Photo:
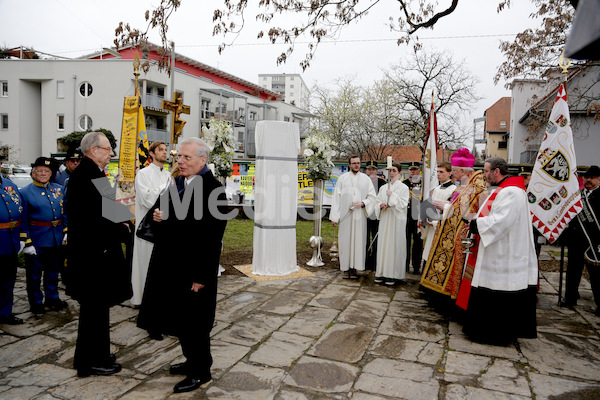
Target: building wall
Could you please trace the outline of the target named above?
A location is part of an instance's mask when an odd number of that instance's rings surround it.
[[[81,131],[79,120],[83,114],[92,118],[92,129],[103,128],[110,130],[119,142],[121,132],[124,97],[135,94],[132,60],[113,59],[95,60],[87,59],[71,60],[0,60],[0,81],[7,80],[9,85],[9,97],[0,97],[0,114],[9,114],[9,129],[0,131],[0,140],[3,145],[13,146],[12,159],[24,163],[32,162],[41,155],[47,156],[57,151],[57,139],[74,131]],[[301,124],[301,133],[309,120],[294,118],[292,113],[307,113],[301,109],[279,101],[266,101],[254,96],[185,72],[176,71],[175,76],[175,90],[183,93],[184,104],[191,107],[191,115],[182,114],[182,119],[187,120],[182,137],[201,137],[201,126],[209,122],[209,116],[201,113],[201,99],[210,99],[212,110],[222,100],[229,110],[243,108],[242,123],[236,123],[234,129],[236,136],[246,140],[253,133],[249,131],[250,125],[246,118],[255,113],[257,119],[288,120]],[[143,84],[163,87],[167,101],[172,93],[170,77],[152,67],[147,74],[140,74],[142,101],[144,105],[146,98]],[[91,83],[93,90],[89,97],[82,96],[79,89],[83,82]],[[170,138],[171,113],[165,115],[166,119],[165,140]],[[64,81],[64,98],[57,98],[57,81]],[[57,114],[64,114],[64,130],[59,130],[57,124]],[[242,147],[236,156],[241,157],[247,156]],[[233,112],[230,118],[236,118]],[[221,118],[229,117],[225,113]]]
[[[486,147],[487,151],[486,158],[491,157],[498,157],[502,158],[506,160],[507,158],[507,148],[499,148],[499,144],[503,142],[507,142],[503,139],[504,133],[494,134],[488,132],[488,138]]]
[[[282,94],[284,97],[284,102],[295,105],[301,108],[307,109],[310,93],[300,74],[259,74],[258,79],[258,84],[267,89]]]

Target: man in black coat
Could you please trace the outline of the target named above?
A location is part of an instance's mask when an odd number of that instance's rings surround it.
[[[179,339],[186,362],[170,366],[170,374],[188,376],[174,387],[174,393],[187,392],[207,385],[211,380],[212,357],[210,351],[210,332],[214,323],[217,291],[217,279],[222,240],[226,225],[226,197],[222,186],[215,178],[206,165],[210,150],[202,140],[197,138],[187,138],[180,143],[178,163],[181,174],[161,195],[157,203],[161,207],[154,210],[152,229],[156,237],[138,320],[138,326],[154,333],[176,335]]]
[[[597,307],[595,311],[596,315],[600,315],[600,266],[592,266],[585,261],[584,254],[590,245],[587,236],[588,234],[591,240],[596,246],[600,245],[600,237],[598,237],[597,222],[600,217],[600,168],[594,165],[589,168],[584,175],[584,187],[581,191],[582,202],[584,202],[584,208],[569,224],[562,236],[568,245],[568,262],[566,274],[566,282],[565,299],[560,305],[570,307],[576,305],[579,295],[578,289],[585,264],[589,274],[595,302]]]
[[[107,179],[104,170],[114,153],[106,136],[100,132],[90,132],[82,138],[81,146],[84,157],[78,167],[72,173],[66,198],[66,208],[69,225],[69,237],[67,243],[67,251],[69,278],[67,285],[68,294],[80,303],[80,311],[78,333],[74,358],[74,366],[78,371],[78,376],[83,377],[91,375],[110,375],[121,371],[121,365],[115,362],[115,356],[110,353],[109,318],[109,308],[130,298],[132,293],[129,270],[125,262],[120,240],[129,228],[124,224],[110,221],[103,214],[103,197],[111,197],[110,193],[100,193],[92,181],[99,179]]]
[[[374,271],[376,266],[377,244],[377,240],[376,238],[378,230],[379,222],[374,212],[368,217],[367,224],[367,242],[366,244],[367,248],[366,252],[365,269]],[[366,175],[372,180],[376,195],[382,186],[386,184],[385,180],[377,175],[377,163],[374,161],[368,161],[366,167]]]

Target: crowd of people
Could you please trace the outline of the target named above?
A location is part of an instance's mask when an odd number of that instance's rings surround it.
[[[463,323],[463,331],[474,341],[495,344],[506,344],[518,338],[536,338],[536,297],[538,282],[539,233],[533,228],[526,188],[532,170],[523,170],[516,176],[510,176],[507,161],[497,157],[486,159],[482,170],[475,170],[475,158],[468,149],[461,149],[451,156],[451,163],[443,162],[437,166],[438,186],[431,190],[426,201],[422,201],[422,183],[419,164],[408,164],[409,177],[400,181],[401,164],[395,162],[383,169],[388,174],[387,181],[377,175],[377,164],[371,161],[366,164],[366,174],[361,172],[360,156],[349,157],[349,170],[340,176],[334,191],[330,219],[338,231],[340,268],[344,279],[359,279],[359,271],[374,269],[374,283],[390,286],[401,284],[412,265],[413,272],[420,275],[420,287],[434,307]],[[567,272],[567,293],[564,305],[574,306],[578,297],[577,290],[585,262],[583,254],[588,241],[582,239],[581,225],[575,219],[567,232],[570,254]],[[600,184],[600,169],[593,165],[584,175],[587,209],[600,213],[597,194],[592,193]],[[600,309],[600,277],[593,268],[588,268],[596,301]],[[590,216],[589,212],[578,216],[578,220]]]
[[[169,373],[186,377],[173,388],[176,393],[195,390],[211,381],[210,333],[215,317],[219,260],[226,223],[226,201],[224,189],[208,168],[209,147],[198,137],[181,141],[175,169],[166,172],[167,146],[162,142],[152,142],[149,151],[151,163],[136,174],[135,222],[116,220],[105,212],[116,202],[104,170],[115,154],[106,135],[91,131],[82,139],[80,150],[70,150],[60,171],[52,158],[40,157],[31,165],[33,183],[19,190],[11,181],[0,176],[0,263],[0,324],[23,324],[12,312],[19,253],[24,253],[27,291],[31,313],[39,315],[69,307],[58,292],[59,274],[66,286],[66,294],[79,303],[79,324],[73,364],[80,377],[117,374],[122,368],[110,350],[109,308],[128,300],[139,309],[138,326],[148,331],[150,338],[161,341],[164,334],[178,336],[186,362],[172,365]],[[461,149],[436,167],[439,184],[421,201],[423,187],[419,164],[410,163],[408,179],[401,180],[402,164],[395,162],[388,163],[386,180],[379,176],[377,162],[367,162],[366,173],[361,172],[361,159],[357,156],[349,157],[348,170],[337,179],[329,219],[338,230],[340,270],[344,279],[360,279],[361,271],[373,270],[375,283],[393,287],[402,283],[410,269],[420,276],[420,286],[433,305],[460,318],[465,333],[475,341],[504,345],[515,339],[536,337],[536,298],[539,246],[534,234],[526,191],[527,171],[520,176],[509,176],[507,161],[496,157],[485,160],[482,170],[475,170],[475,157],[466,149]],[[595,264],[584,253],[586,240],[600,212],[600,168],[593,166],[584,174],[583,210],[569,226],[567,235],[569,250],[565,306],[575,306],[583,267]],[[600,308],[600,276],[594,268],[588,268],[595,299]],[[210,199],[219,200],[216,209],[211,207]],[[203,210],[193,209],[201,203]],[[129,248],[124,255],[123,243]]]
[[[211,380],[210,332],[214,322],[221,243],[227,220],[216,216],[214,208],[209,210],[209,199],[218,199],[217,212],[226,213],[224,189],[207,166],[210,149],[202,139],[190,138],[182,140],[173,176],[163,168],[168,154],[164,142],[152,142],[149,153],[152,163],[136,174],[136,224],[115,219],[111,211],[116,202],[115,191],[104,172],[114,154],[108,138],[102,132],[90,132],[83,137],[79,151],[68,151],[63,168],[59,169],[54,159],[40,156],[32,165],[32,183],[19,190],[9,179],[0,176],[0,192],[3,204],[0,211],[0,324],[24,324],[23,320],[13,314],[13,293],[20,253],[24,253],[27,291],[31,312],[38,315],[67,308],[69,304],[59,297],[58,284],[61,275],[68,295],[79,303],[79,323],[73,363],[79,377],[116,374],[122,369],[114,354],[110,353],[109,307],[128,301],[139,308],[138,326],[147,330],[153,339],[161,340],[163,334],[175,335],[179,339],[186,361],[171,366],[169,373],[186,377],[173,388],[175,393],[191,391],[204,386]],[[134,236],[134,231],[143,221],[152,235],[152,242]],[[201,213],[193,208],[202,203]],[[182,213],[181,203],[187,206]]]

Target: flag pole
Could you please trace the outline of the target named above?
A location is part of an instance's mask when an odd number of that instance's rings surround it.
[[[562,302],[563,278],[564,268],[564,261],[565,247],[564,240],[561,240],[561,252],[559,274],[558,302],[558,306],[560,307]],[[571,60],[564,57],[564,50],[559,59],[559,65],[562,69],[563,82],[565,93],[566,95],[567,91],[568,69],[571,64]]]

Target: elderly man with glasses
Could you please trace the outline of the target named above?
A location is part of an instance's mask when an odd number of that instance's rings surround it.
[[[110,375],[121,371],[121,365],[115,363],[116,357],[110,353],[109,312],[110,307],[129,299],[132,295],[130,275],[131,271],[126,263],[120,239],[127,234],[128,228],[125,224],[111,221],[102,212],[107,209],[106,205],[114,204],[114,193],[100,193],[94,183],[103,183],[105,188],[110,188],[104,170],[114,153],[107,137],[102,132],[90,132],[81,140],[81,147],[84,157],[69,179],[68,189],[66,197],[66,208],[69,225],[69,238],[67,244],[67,253],[69,276],[67,291],[80,305],[78,334],[74,358],[74,365],[80,377],[92,375]]]
[[[208,168],[207,162],[210,151],[205,142],[198,138],[187,138],[180,143],[178,161],[180,175],[159,198],[160,207],[153,210],[154,221],[152,227],[156,238],[139,315],[138,326],[151,332],[178,336],[186,362],[170,366],[170,373],[174,375],[186,375],[184,379],[174,386],[175,393],[192,391],[205,386],[211,381],[212,356],[210,350],[210,334],[215,318],[217,287],[217,279],[222,240],[226,225],[226,199],[224,189]]]
[[[64,197],[64,191],[61,185],[50,181],[54,172],[54,160],[44,157],[39,157],[32,165],[31,175],[34,182],[21,189],[24,209],[24,230],[27,235],[24,248],[26,267],[27,292],[30,305],[30,309],[33,314],[45,314],[45,307],[57,311],[67,307],[67,303],[59,299],[58,280],[61,263],[63,259],[61,247],[67,228],[65,224]],[[42,275],[44,293],[41,291]]]

